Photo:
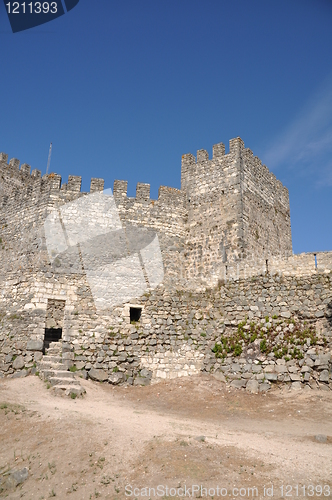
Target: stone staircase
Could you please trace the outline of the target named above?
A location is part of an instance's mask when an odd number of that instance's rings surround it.
[[[52,342],[38,365],[39,376],[50,385],[52,392],[57,395],[65,395],[74,398],[77,396],[82,396],[86,391],[81,385],[79,381],[75,376],[73,372],[69,371],[69,365],[67,361],[62,359],[62,341],[57,342]]]

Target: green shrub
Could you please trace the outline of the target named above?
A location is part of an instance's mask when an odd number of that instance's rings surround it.
[[[263,353],[267,351],[267,344],[266,339],[263,339],[260,343],[260,351]]]

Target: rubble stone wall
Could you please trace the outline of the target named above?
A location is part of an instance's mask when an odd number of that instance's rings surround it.
[[[331,361],[321,364],[323,374],[320,381],[320,373],[314,371],[308,380],[304,379],[303,363],[309,358],[314,361],[314,365],[304,364],[314,370],[316,360],[326,355],[329,361],[332,348],[332,275],[322,274],[302,278],[272,276],[228,282],[218,288],[199,293],[181,290],[170,291],[162,286],[131,303],[114,308],[109,314],[101,314],[91,309],[91,295],[87,286],[77,280],[75,293],[67,288],[65,283],[59,284],[56,279],[50,278],[49,288],[39,293],[66,299],[63,342],[66,346],[66,357],[85,377],[89,372],[92,378],[107,380],[112,383],[145,384],[159,380],[194,374],[202,370],[228,380],[241,380],[239,387],[249,380],[256,380],[259,385],[270,381],[309,384],[331,384]],[[41,341],[43,333],[32,333],[33,325],[45,320],[47,303],[40,303],[33,311],[23,305],[27,300],[24,283],[16,284],[11,283],[13,301],[1,302],[0,353],[0,376],[19,374],[33,369],[33,364],[40,352],[31,351],[31,342]],[[233,337],[238,331],[240,322],[247,324],[267,325],[271,332],[279,326],[283,332],[288,332],[294,325],[304,336],[299,345],[295,338],[281,358],[273,353],[279,342],[271,335],[271,351],[266,353],[260,349],[261,337],[243,345],[242,352],[237,355],[230,351],[225,358],[219,358],[213,350],[223,337]],[[129,311],[131,306],[142,307],[142,313],[139,322],[130,323]],[[279,364],[287,368],[287,377],[282,379],[280,369]],[[300,379],[291,378],[289,373],[298,374]],[[299,351],[293,359],[294,348]],[[14,362],[20,356],[20,365]],[[27,336],[27,327],[31,333]]]

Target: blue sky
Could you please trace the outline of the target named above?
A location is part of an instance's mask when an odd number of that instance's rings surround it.
[[[89,190],[90,177],[105,178],[105,187],[113,187],[113,179],[128,179],[128,194],[134,196],[137,181],[151,183],[151,197],[156,199],[159,185],[180,187],[181,155],[204,147],[211,155],[213,143],[225,142],[227,151],[229,139],[240,136],[248,146],[290,190],[293,252],[332,250],[332,3],[328,0],[93,0],[80,0],[78,6],[64,16],[37,28],[12,34],[3,3],[0,3],[1,118],[0,133],[0,150],[46,173],[49,142],[53,142],[51,170],[60,173],[65,183],[69,174],[83,175],[83,190]]]

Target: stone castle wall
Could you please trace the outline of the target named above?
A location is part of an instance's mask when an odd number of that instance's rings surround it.
[[[241,144],[240,152],[242,159],[243,181],[242,185],[243,201],[243,213],[244,239],[247,257],[254,256],[258,258],[280,257],[284,258],[292,255],[292,245],[289,200],[289,194],[287,188],[270,172],[266,166],[262,164],[258,157],[254,157],[251,149],[244,149],[244,144]]]
[[[87,221],[84,210],[87,193],[81,193],[81,177],[70,175],[65,185],[58,174],[43,176],[36,169],[30,176],[30,167],[14,159],[7,164],[8,155],[0,154],[0,376],[28,374],[42,355],[40,351],[46,328],[61,324],[66,360],[85,373],[96,374],[113,383],[148,383],[152,380],[187,375],[200,371],[219,372],[226,362],[218,359],[212,349],[224,333],[232,335],[241,321],[261,322],[267,316],[271,322],[286,321],[309,322],[321,337],[312,357],[330,353],[331,347],[331,288],[332,252],[292,255],[288,192],[238,138],[230,141],[230,152],[226,154],[223,144],[214,145],[212,160],[203,149],[197,152],[197,162],[191,154],[182,158],[181,190],[161,186],[157,200],[151,200],[149,184],[138,184],[135,198],[127,197],[127,181],[114,181],[113,198],[102,200]],[[164,281],[156,290],[147,289],[104,311],[96,310],[96,295],[91,288],[84,269],[84,260],[98,240],[90,237],[97,226],[112,231],[110,237],[100,244],[106,245],[97,272],[113,258],[123,258],[137,247],[134,237],[128,249],[128,235],[139,229],[150,237],[149,231],[158,235],[164,267]],[[44,221],[51,219],[50,232],[56,234],[55,247],[63,237],[64,252],[51,261],[46,243]],[[255,357],[242,353],[240,366],[256,363],[277,364],[277,358],[264,356],[255,346]],[[133,304],[143,309],[139,323],[131,324],[129,311]],[[92,179],[90,193],[95,197],[105,187],[102,179]],[[107,225],[102,207],[113,213],[111,226]],[[53,301],[58,301],[57,315],[64,314],[61,318],[52,316]],[[86,237],[77,245],[77,233]],[[243,373],[254,375],[248,368]]]

